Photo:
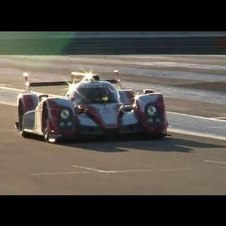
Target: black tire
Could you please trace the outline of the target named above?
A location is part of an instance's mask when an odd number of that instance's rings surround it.
[[[42,128],[44,140],[47,142],[49,142],[49,116],[47,106],[45,106],[43,107],[42,122]]]
[[[19,102],[18,111],[18,116],[19,128],[18,126],[19,131],[22,131],[23,127],[23,117],[25,112],[24,109],[22,102]]]
[[[153,135],[153,139],[157,140],[162,139],[167,135],[161,133],[159,134],[157,134]]]
[[[22,102],[20,102],[18,108],[18,113],[19,129],[21,136],[25,138],[29,138],[30,134],[24,131],[23,124],[23,119],[25,112]]]
[[[44,139],[46,142],[49,142],[49,133],[47,127],[43,133]]]
[[[31,136],[31,134],[26,132],[22,129],[22,131],[20,131],[21,136],[25,138],[30,138]]]

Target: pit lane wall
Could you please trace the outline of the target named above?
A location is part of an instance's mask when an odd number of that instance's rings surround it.
[[[226,32],[185,32],[166,32],[162,31],[160,32],[0,32],[0,54],[3,55],[75,55],[79,54],[84,55],[95,55],[134,54],[226,54]]]

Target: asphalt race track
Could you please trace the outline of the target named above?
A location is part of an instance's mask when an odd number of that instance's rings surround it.
[[[197,194],[226,194],[226,120],[226,104],[224,87],[220,88],[220,84],[225,82],[225,56],[160,56],[113,56],[109,57],[69,56],[65,57],[5,56],[0,56],[0,106],[1,116],[0,139],[0,194],[43,194],[102,195],[111,194],[128,195]],[[145,88],[150,87],[164,94],[167,107],[167,113],[170,125],[169,132],[170,136],[160,140],[134,139],[114,140],[94,140],[62,144],[52,144],[46,143],[36,136],[32,139],[23,139],[13,126],[17,117],[16,106],[16,95],[24,87],[21,75],[24,70],[33,71],[31,79],[35,81],[40,81],[44,78],[50,80],[54,78],[65,78],[69,71],[73,69],[77,70],[83,68],[109,74],[116,66],[122,74],[123,86],[138,88]],[[61,72],[65,70],[66,74]]]
[[[0,136],[1,143],[0,152],[0,179],[1,183],[0,190],[1,194],[95,194],[165,194],[225,194],[226,181],[225,177],[226,163],[226,141],[222,141],[193,136],[172,133],[172,136],[160,141],[153,140],[117,141],[93,141],[89,143],[85,142],[61,145],[57,144],[48,144],[38,139],[22,139],[13,126],[13,121],[15,114],[15,107],[1,105],[1,116],[4,120],[1,125]]]

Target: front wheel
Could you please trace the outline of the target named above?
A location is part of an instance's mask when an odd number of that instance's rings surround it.
[[[160,133],[152,135],[153,139],[160,140],[158,139],[162,139],[167,135],[163,133]]]
[[[166,134],[162,133],[157,133],[153,134],[152,132],[152,134],[148,133],[145,133],[144,136],[146,139],[154,140],[158,140],[162,139],[167,136]]]
[[[49,133],[49,116],[48,111],[46,106],[45,108],[43,108],[42,123],[42,128],[44,140],[47,142],[49,142],[49,136],[50,138]]]
[[[44,139],[47,143],[49,140],[49,134],[48,127],[46,127],[43,132]]]

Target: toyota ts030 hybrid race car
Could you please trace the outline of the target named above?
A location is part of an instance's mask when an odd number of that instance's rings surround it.
[[[18,113],[18,122],[16,122],[16,126],[22,136],[26,137],[32,134],[42,135],[46,141],[52,142],[66,140],[76,140],[80,137],[91,135],[93,136],[102,135],[109,136],[113,134],[119,135],[124,133],[141,133],[156,138],[161,138],[167,135],[168,120],[167,120],[163,95],[160,93],[156,93],[150,90],[143,90],[142,94],[136,94],[132,89],[122,89],[120,85],[121,84],[118,75],[118,71],[114,70],[118,79],[108,80],[100,80],[99,74],[72,72],[72,81],[41,82],[28,83],[28,73],[25,72],[23,75],[25,79],[26,90],[18,95],[17,99]],[[30,91],[30,87],[41,86],[50,86],[65,85],[69,85],[66,95],[61,97],[61,96],[36,93]],[[75,82],[79,76],[83,78],[79,82]]]

